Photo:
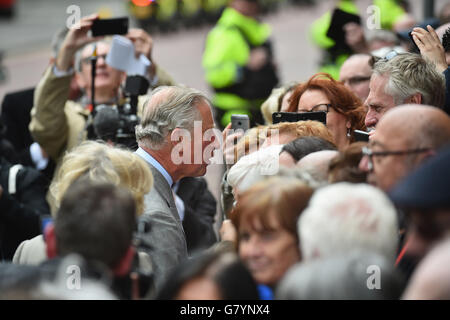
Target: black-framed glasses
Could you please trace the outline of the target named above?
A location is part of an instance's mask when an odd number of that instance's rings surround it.
[[[88,64],[91,61],[92,57],[93,56],[90,56],[86,57],[82,59],[81,58],[81,62],[84,64]],[[97,60],[100,58],[102,58],[105,62],[106,60],[106,58],[107,54],[101,54],[103,55],[98,55],[96,56]]]
[[[373,151],[368,147],[363,147],[362,150],[362,155],[368,157],[368,171],[372,171],[374,167],[373,164],[373,157],[379,157],[394,156],[401,155],[416,154],[426,152],[431,150],[431,148],[421,148],[404,150],[388,151]]]
[[[317,112],[323,112],[327,113],[329,112],[329,108],[332,108],[332,105],[330,104],[319,104],[313,107],[309,110],[299,110],[298,113],[302,113]]]

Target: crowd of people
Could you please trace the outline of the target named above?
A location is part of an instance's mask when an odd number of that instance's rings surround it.
[[[152,57],[153,39],[144,29],[130,29],[126,37],[133,43],[136,56],[143,56],[151,62],[145,74],[151,90],[138,98],[134,137],[137,147],[123,146],[118,138],[128,118],[114,126],[107,110],[121,110],[131,103],[123,85],[129,75],[107,64],[113,45],[108,37],[92,37],[89,32],[98,14],[81,18],[80,28],[66,30],[55,37],[53,57],[36,88],[7,95],[3,102],[0,136],[0,299],[214,299],[218,300],[325,299],[450,299],[450,165],[450,70],[446,53],[450,50],[450,17],[440,16],[437,29],[413,20],[404,1],[378,0],[379,7],[394,10],[376,37],[367,38],[361,25],[354,22],[342,25],[343,43],[327,46],[332,57],[318,74],[286,84],[281,84],[271,46],[270,27],[257,19],[260,9],[259,0],[231,0],[207,38],[203,60],[206,80],[215,91],[211,99],[199,90],[178,84]],[[224,160],[219,200],[215,198],[204,177],[212,159]],[[235,130],[230,121],[233,114],[248,114],[249,130]],[[306,116],[302,121],[274,121],[274,113]],[[355,14],[353,0],[340,0],[335,8]],[[410,32],[419,52],[413,52],[411,44],[401,40],[401,32]],[[317,21],[333,26],[331,12]],[[319,113],[324,122],[307,117]],[[214,225],[223,217],[219,231]],[[97,134],[106,128],[110,135]],[[317,23],[311,29],[318,36]],[[339,70],[338,75],[322,71]]]

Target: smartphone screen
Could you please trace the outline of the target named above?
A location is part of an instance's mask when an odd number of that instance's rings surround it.
[[[111,35],[123,35],[128,33],[129,21],[128,17],[119,17],[121,18],[104,19],[100,19],[94,20],[91,30],[93,36]]]

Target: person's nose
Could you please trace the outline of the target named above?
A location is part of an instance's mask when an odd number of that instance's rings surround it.
[[[371,108],[369,106],[368,111],[365,117],[365,124],[366,128],[368,128],[375,127],[378,121],[376,115],[375,111]]]
[[[361,158],[358,168],[363,172],[369,172],[369,156],[365,155]]]
[[[261,246],[257,236],[251,236],[247,241],[245,245],[246,247],[245,252],[246,250],[246,256],[249,258],[256,258],[261,256],[262,252]]]
[[[104,55],[98,55],[97,58],[97,66],[102,66],[106,65],[106,54],[102,54]]]

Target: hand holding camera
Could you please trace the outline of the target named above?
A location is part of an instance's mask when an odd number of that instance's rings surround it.
[[[88,35],[89,30],[91,30],[94,20],[98,19],[98,14],[94,14],[89,16],[81,18],[79,28],[73,28],[69,30],[61,48],[56,61],[56,65],[59,70],[66,71],[72,66],[75,54],[78,50],[87,44],[90,43],[101,40],[104,37],[100,36],[94,37]]]

